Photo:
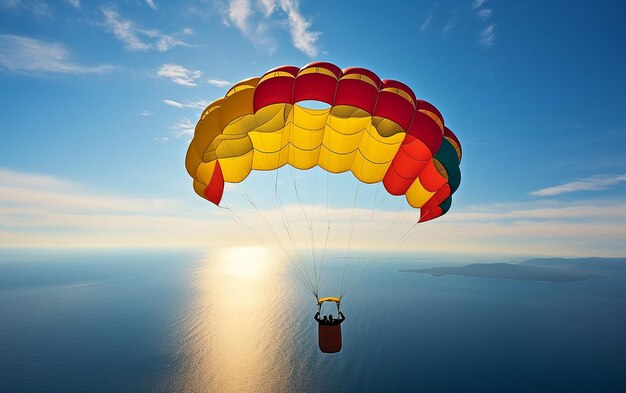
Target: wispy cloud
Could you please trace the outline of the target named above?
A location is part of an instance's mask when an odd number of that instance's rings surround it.
[[[622,175],[606,176],[595,176],[564,184],[552,187],[546,188],[531,192],[530,195],[541,196],[554,196],[569,193],[583,191],[598,191],[605,190],[622,182],[626,182],[626,174],[620,174]]]
[[[259,3],[263,11],[266,16],[270,16],[274,12],[276,5],[276,0],[260,0]]]
[[[42,1],[36,0],[0,0],[0,8],[8,11],[19,12],[25,12],[31,14],[37,18],[48,18],[52,17],[53,13],[52,8],[46,3]]]
[[[430,26],[432,19],[432,14],[429,14],[422,24],[420,26],[420,32],[423,32],[427,30]]]
[[[224,211],[195,197],[190,185],[188,199],[178,200],[149,197],[130,197],[94,190],[93,186],[78,184],[54,177],[0,168],[0,247],[136,247],[257,245],[257,240],[239,227]],[[626,252],[626,225],[626,203],[618,201],[564,203],[540,200],[523,204],[487,204],[460,209],[455,207],[447,215],[428,223],[418,225],[412,237],[400,247],[402,251],[480,253],[515,255],[606,256],[623,256]],[[357,229],[366,228],[371,217],[369,209],[337,208],[333,209],[333,235],[329,246],[344,249],[353,218]],[[376,219],[372,242],[363,242],[367,237],[353,239],[354,248],[364,243],[368,247],[386,250],[396,245],[395,237],[385,237],[389,226],[397,227],[398,212],[382,211]],[[230,206],[262,238],[268,232],[257,211],[247,206]],[[284,208],[288,217],[298,218],[303,206],[286,204]],[[327,216],[324,205],[304,206],[304,211],[313,208],[323,222]],[[315,221],[315,226],[324,236],[326,227]],[[219,228],[219,236],[207,237],[206,233],[215,233],[215,228]],[[412,217],[399,232],[404,232],[407,225],[412,226]],[[263,214],[271,218],[272,210],[263,210]],[[368,232],[354,230],[356,237]],[[284,233],[277,222],[277,235]],[[229,190],[227,198],[238,194]],[[299,241],[306,243],[307,236],[303,236]]]
[[[193,71],[186,68],[182,66],[174,64],[163,64],[157,73],[158,76],[168,78],[173,82],[180,85],[184,86],[193,87],[197,86],[196,80],[202,76],[201,71],[197,70]]]
[[[124,43],[124,47],[128,50],[133,51],[143,51],[151,49],[164,52],[178,46],[188,46],[190,45],[176,37],[178,34],[171,35],[165,34],[155,29],[144,29],[137,26],[134,22],[119,15],[116,9],[108,7],[102,7],[101,10],[104,16],[104,25],[108,30],[112,32],[117,39]]]
[[[225,81],[226,80],[214,79],[208,79],[207,82],[212,85],[221,88],[232,85],[231,84],[231,82]]]
[[[237,28],[243,32],[247,33],[250,28],[248,24],[249,22],[248,20],[252,14],[251,4],[249,0],[233,0],[229,2],[228,11],[228,16],[230,20]]]
[[[175,124],[171,126],[172,134],[177,138],[188,137],[192,137],[194,133],[195,127],[195,123],[193,123],[187,118],[183,117]]]
[[[110,210],[131,212],[137,210],[141,211],[148,208],[161,209],[169,205],[166,201],[157,199],[149,201],[139,198],[125,198],[103,194],[93,198],[93,193],[86,190],[78,184],[54,177],[36,174],[13,171],[5,168],[0,168],[0,176],[2,180],[0,188],[0,202],[4,207],[11,205],[31,204],[37,201],[47,200],[51,207],[55,207],[59,210],[88,209],[93,212],[105,212]]]
[[[163,102],[168,105],[171,106],[178,108],[183,108],[185,107],[184,104],[171,100],[165,99],[164,98]]]
[[[66,2],[75,8],[80,9],[81,7],[80,0],[66,0]]]
[[[270,19],[270,15],[266,15],[260,18],[255,18],[255,13],[252,8],[250,0],[231,0],[228,5],[228,9],[223,23],[228,27],[232,24],[241,32],[243,36],[252,42],[258,47],[263,48],[269,53],[275,52],[277,47],[275,40],[268,34]]]
[[[298,0],[281,0],[281,7],[284,12],[287,13],[290,32],[293,44],[297,49],[311,57],[315,57],[319,52],[317,45],[317,41],[321,33],[319,32],[314,32],[309,30],[311,23],[300,13]]]
[[[206,108],[209,104],[209,102],[204,100],[195,101],[193,102],[183,103],[172,100],[166,99],[164,99],[163,102],[168,105],[171,106],[178,108],[191,108],[202,109]]]
[[[301,14],[299,0],[256,0],[256,7],[251,0],[230,0],[224,12],[225,18],[224,23],[228,26],[233,25],[241,31],[242,35],[259,47],[263,47],[270,52],[276,51],[276,41],[270,36],[274,26],[284,26],[288,28],[292,43],[295,48],[311,57],[315,57],[319,53],[318,40],[321,33],[311,30],[311,22]]]
[[[442,34],[444,34],[444,35],[448,33],[454,28],[455,24],[454,20],[448,20],[448,21],[444,26],[442,30]]]
[[[496,34],[495,29],[496,25],[493,23],[481,29],[479,38],[478,43],[485,48],[488,48],[494,45],[496,38]],[[486,0],[476,0],[472,2],[472,8],[476,10],[476,16],[484,23],[493,16],[493,10],[488,8],[481,8],[486,2]]]
[[[199,245],[201,239],[193,233],[208,233],[210,226],[228,218],[216,212],[211,219],[212,225],[205,218],[198,220],[182,201],[149,197],[141,198],[112,194],[54,177],[0,168],[0,247],[70,247],[147,247]],[[227,222],[224,231],[235,237],[234,227],[230,229]],[[184,238],[195,239],[190,242]]]
[[[107,72],[115,67],[108,65],[87,66],[78,64],[73,61],[67,48],[62,44],[53,42],[49,42],[27,37],[14,35],[0,35],[0,70],[7,72],[19,74],[53,73],[70,74],[77,74],[100,73]]]
[[[150,45],[146,43],[139,37],[140,33],[138,33],[136,28],[133,23],[129,20],[122,19],[118,14],[117,11],[111,8],[103,8],[102,11],[105,17],[105,23],[106,25],[120,41],[124,42],[126,48],[134,51],[150,49]]]
[[[154,10],[157,10],[157,8],[154,2],[154,0],[145,0],[146,4],[151,8]]]
[[[142,117],[143,116],[148,117],[148,116],[152,116],[153,114],[153,113],[147,110],[145,110],[140,113]]]
[[[495,42],[496,37],[495,28],[496,24],[492,24],[481,30],[479,42],[482,46],[487,48],[492,46]]]
[[[626,217],[626,204],[620,201],[605,201],[600,204],[589,202],[567,203],[527,203],[523,205],[506,204],[477,206],[461,211],[450,212],[447,216],[442,217],[440,226],[433,224],[429,229],[433,238],[427,247],[445,246],[438,236],[458,239],[450,247],[467,252],[485,252],[526,255],[599,256],[623,256],[626,252],[626,247],[621,239],[626,238],[626,226],[622,225]]]
[[[490,18],[493,14],[493,11],[490,9],[482,9],[477,12],[478,17],[482,20],[485,21]]]
[[[475,10],[476,9],[480,8],[483,4],[485,4],[487,0],[475,0],[472,2],[472,6]]]

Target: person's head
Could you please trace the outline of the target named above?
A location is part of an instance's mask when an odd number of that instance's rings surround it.
[[[324,321],[328,320],[328,316],[324,315],[323,318],[323,320],[326,320]]]
[[[332,321],[333,320],[333,316],[331,313],[329,316],[329,320]]]

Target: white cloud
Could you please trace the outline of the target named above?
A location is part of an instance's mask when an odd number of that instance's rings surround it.
[[[422,24],[420,26],[420,31],[423,32],[427,30],[430,26],[432,19],[432,14],[429,14]]]
[[[443,236],[445,232],[450,239],[455,239],[455,246],[465,244],[469,250],[490,244],[489,248],[524,255],[568,255],[587,256],[592,255],[611,256],[625,255],[626,247],[622,240],[626,234],[626,226],[622,225],[626,217],[626,204],[622,201],[583,202],[567,203],[550,201],[544,202],[543,201],[524,204],[502,204],[478,206],[462,211],[452,211],[442,218],[439,226],[433,225],[430,229]]]
[[[69,52],[65,46],[59,43],[49,42],[27,37],[14,35],[0,35],[0,69],[10,73],[23,74],[50,73],[75,74],[100,73],[108,71],[114,68],[109,65],[87,66],[77,64],[72,60]]]
[[[610,176],[595,176],[564,184],[552,187],[546,188],[531,192],[530,195],[541,196],[553,196],[568,193],[583,191],[599,191],[607,189],[622,182],[626,182],[626,174]]]
[[[479,8],[488,0],[474,0],[472,3],[472,7],[475,9]]]
[[[313,32],[309,30],[311,23],[303,17],[299,10],[299,3],[295,0],[281,0],[281,7],[284,12],[287,13],[292,41],[296,48],[310,57],[316,57],[320,50],[317,47],[317,41],[321,33],[319,32]]]
[[[146,4],[151,8],[154,10],[157,10],[157,8],[154,2],[154,0],[145,0]]]
[[[208,79],[207,82],[212,85],[221,88],[232,85],[231,84],[231,83],[227,81],[218,79]]]
[[[485,21],[490,18],[493,14],[493,11],[490,9],[482,9],[477,12],[478,17],[483,21]]]
[[[163,102],[168,105],[171,106],[178,108],[184,108],[184,106],[183,104],[172,100],[164,99]]]
[[[273,26],[287,26],[293,43],[294,47],[310,57],[315,57],[319,52],[317,41],[321,33],[310,30],[311,24],[301,13],[299,9],[299,0],[257,0],[255,8],[250,0],[230,0],[224,13],[225,17],[224,24],[228,26],[233,25],[248,39],[258,46],[266,48],[270,53],[276,50],[276,43],[270,34]]]
[[[442,34],[444,34],[444,35],[448,33],[454,28],[455,24],[453,20],[449,20],[444,26],[442,30]]]
[[[24,12],[29,13],[33,15],[38,18],[48,18],[52,17],[53,13],[52,8],[42,1],[36,0],[0,0],[0,8],[10,11],[17,12]]]
[[[251,5],[249,0],[232,0],[229,5],[228,15],[230,19],[238,29],[242,31],[247,33],[249,29],[248,22],[249,17],[252,15]]]
[[[110,8],[103,8],[102,11],[105,17],[105,22],[107,26],[119,40],[125,43],[125,47],[130,50],[136,51],[139,50],[146,50],[150,48],[150,45],[146,43],[140,38],[136,28],[131,21],[127,20],[121,19],[116,11]]]
[[[194,133],[195,127],[195,123],[193,123],[187,118],[184,117],[171,127],[172,133],[176,138],[188,137],[192,137]]]
[[[213,226],[225,221],[224,232],[235,237],[234,227],[229,228],[228,217],[219,211],[208,212],[209,221],[206,216],[200,219],[180,201],[150,197],[144,198],[130,197],[95,191],[90,187],[69,182],[53,177],[9,170],[0,168],[0,247],[25,247],[29,248],[46,247],[146,247],[200,245]]]
[[[173,64],[163,64],[156,75],[168,78],[177,84],[190,87],[194,87],[197,86],[195,80],[201,77],[201,71],[196,70],[196,71],[189,70],[182,66]]]
[[[111,31],[117,39],[124,43],[126,49],[132,51],[143,51],[151,49],[155,49],[161,52],[169,50],[177,46],[190,46],[187,43],[177,38],[176,34],[172,35],[164,34],[158,30],[153,29],[149,30],[140,28],[133,22],[120,16],[117,11],[113,8],[102,7],[101,9],[105,19],[104,23],[107,29]]]
[[[15,187],[35,187],[44,189],[51,188],[68,188],[72,186],[72,183],[57,178],[36,174],[27,174],[10,170],[5,168],[0,167],[0,179],[2,179],[0,184]]]
[[[80,9],[81,7],[80,0],[66,0],[66,2],[75,8]]]
[[[610,219],[622,220],[626,215],[626,204],[614,201],[590,202],[572,202],[568,203],[551,200],[537,201],[520,204],[505,203],[474,206],[462,212],[455,212],[453,218],[455,222],[493,222],[534,221],[548,220],[553,221],[578,221],[582,222],[599,221]]]
[[[0,168],[0,202],[4,209],[11,206],[30,205],[40,202],[41,206],[49,205],[51,211],[70,211],[74,209],[87,210],[100,213],[109,211],[126,212],[170,208],[171,202],[159,199],[146,200],[141,198],[128,198],[103,194],[97,195],[88,191],[78,184],[54,177],[36,174],[13,171],[5,168]]]
[[[496,37],[495,28],[496,24],[490,24],[482,29],[480,33],[480,37],[478,43],[485,48],[488,48],[494,45]],[[472,7],[477,10],[475,15],[483,22],[485,22],[493,16],[493,10],[486,8],[480,9],[486,2],[486,0],[476,0],[472,2]]]
[[[268,53],[273,53],[276,49],[276,44],[273,38],[268,35],[268,27],[269,15],[261,20],[257,20],[257,18],[253,18],[256,14],[253,12],[250,0],[231,0],[228,5],[228,9],[223,23],[229,28],[231,22],[241,32],[243,36],[252,42],[258,47],[265,48]]]
[[[178,108],[191,108],[202,109],[206,108],[209,104],[209,102],[204,100],[194,101],[195,102],[182,103],[175,101],[167,99],[164,99],[163,102],[168,105],[171,106]]]
[[[54,177],[0,168],[0,247],[137,247],[258,245],[257,240],[239,227],[224,209],[220,209],[194,195],[190,185],[184,201],[151,197],[131,197],[95,191],[93,186],[78,184]],[[515,255],[606,256],[623,256],[626,252],[626,225],[626,203],[622,201],[583,202],[569,203],[539,200],[523,204],[489,204],[460,209],[454,206],[447,215],[427,223],[417,225],[411,238],[399,248],[404,251],[462,253],[466,255],[474,253]],[[371,212],[366,208],[336,207],[333,211],[333,235],[328,246],[344,250],[353,216],[356,224],[351,247],[358,250],[361,245],[385,251],[397,244],[393,240],[384,240],[389,227],[397,227],[398,212],[383,210],[375,220],[373,241],[367,242],[360,229],[368,227]],[[257,211],[247,206],[236,206],[230,207],[264,240],[273,241]],[[322,225],[328,213],[322,205],[312,207],[317,216],[314,226],[324,238],[326,227]],[[286,217],[297,218],[311,206],[284,205]],[[415,221],[410,216],[396,233],[400,234]],[[263,210],[265,217],[281,216],[278,211]],[[225,198],[238,195],[231,186]],[[305,248],[308,240],[305,236],[299,239]],[[276,231],[282,231],[277,220]],[[290,247],[285,237],[283,244]],[[276,232],[284,237],[284,232]]]
[[[482,46],[487,47],[492,47],[495,42],[496,37],[495,30],[495,24],[491,24],[485,28],[481,31],[480,36],[479,42]]]
[[[270,16],[274,12],[276,5],[276,0],[260,0],[259,3],[260,6],[265,15],[266,16]]]
[[[153,113],[147,110],[145,110],[140,113],[141,115],[146,117],[154,115],[153,114]]]

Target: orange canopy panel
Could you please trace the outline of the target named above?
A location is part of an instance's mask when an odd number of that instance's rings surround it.
[[[342,335],[341,324],[333,325],[325,325],[319,324],[318,326],[319,348],[322,352],[327,353],[336,353],[342,350]]]

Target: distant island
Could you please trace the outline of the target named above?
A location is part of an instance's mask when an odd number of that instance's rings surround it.
[[[626,272],[626,258],[578,258],[574,259],[556,258],[541,258],[528,260],[518,263],[477,263],[464,266],[438,267],[419,269],[405,269],[400,272],[409,272],[440,276],[452,275],[461,276],[519,280],[532,281],[561,282],[575,282],[598,278],[602,278],[604,273],[619,271]]]

